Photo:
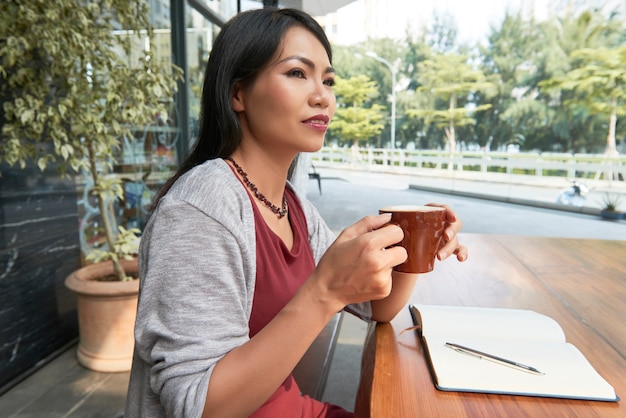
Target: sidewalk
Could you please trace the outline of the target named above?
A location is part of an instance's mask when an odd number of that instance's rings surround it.
[[[100,373],[87,370],[78,364],[76,358],[76,345],[72,345],[58,356],[0,397],[0,416],[8,418],[117,418],[123,410],[130,373]]]
[[[458,173],[449,178],[425,175],[391,174],[345,170],[315,165],[322,178],[322,195],[318,191],[316,182],[312,180],[308,183],[308,196],[334,231],[339,231],[366,215],[375,213],[382,204],[437,200],[455,200],[452,206],[462,214],[466,232],[529,234],[545,234],[626,240],[626,221],[612,222],[602,221],[597,215],[604,188],[591,191],[586,208],[570,208],[553,203],[561,189],[569,185],[563,180],[563,184],[540,183],[528,184],[512,184],[501,181],[487,181],[464,177]],[[113,418],[118,416],[124,405],[129,373],[98,373],[89,371],[78,365],[75,359],[75,346],[71,346],[46,365],[0,397],[0,409],[3,417],[23,418],[30,417],[100,417]],[[331,368],[324,399],[350,409],[353,405],[359,378],[361,351],[367,324],[346,314]],[[626,195],[626,184],[615,184],[609,191]],[[465,199],[460,196],[481,197],[475,200]]]
[[[568,206],[556,203],[558,195],[571,185],[568,180],[560,178],[511,175],[496,173],[483,173],[464,171],[430,170],[410,170],[406,169],[367,171],[359,169],[341,168],[316,161],[316,168],[323,178],[342,178],[358,184],[369,185],[399,190],[406,189],[413,189],[517,204],[587,214],[598,215],[606,195],[620,196],[622,200],[622,209],[626,211],[626,181],[615,181],[611,182],[590,180],[582,180],[590,189],[583,207]]]

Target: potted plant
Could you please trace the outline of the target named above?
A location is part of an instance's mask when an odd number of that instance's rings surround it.
[[[65,284],[77,293],[80,338],[78,354],[80,363],[95,370],[108,371],[128,370],[132,355],[132,334],[139,280],[132,280],[130,272],[137,270],[137,262],[131,258],[136,253],[138,229],[117,227],[115,203],[124,197],[121,179],[113,171],[123,138],[132,138],[134,129],[150,123],[157,114],[167,114],[167,103],[171,101],[182,71],[158,55],[147,3],[140,1],[112,0],[105,2],[86,2],[75,0],[60,0],[53,2],[35,0],[27,2],[0,2],[0,121],[2,125],[0,148],[0,161],[23,167],[31,160],[42,170],[52,163],[58,164],[60,172],[65,175],[71,172],[84,179],[84,186],[99,209],[103,247],[84,256],[93,263],[69,276]],[[128,335],[129,331],[115,331],[109,328],[121,324],[130,329],[131,342],[87,341],[93,337],[102,337],[93,327],[103,324],[105,328],[104,337],[109,338],[114,335]],[[117,300],[129,300],[129,312],[117,318],[118,311],[122,310],[120,303],[110,308],[100,295],[101,291]],[[108,346],[123,347],[123,353],[108,354],[100,350]],[[83,311],[91,302],[95,302],[96,311],[85,315]],[[113,276],[113,280],[95,282],[100,275]],[[95,357],[104,356],[102,362]]]
[[[603,199],[603,207],[601,210],[601,217],[605,219],[615,220],[624,219],[624,212],[619,210],[618,209],[622,198],[619,196],[613,196],[607,192]]]

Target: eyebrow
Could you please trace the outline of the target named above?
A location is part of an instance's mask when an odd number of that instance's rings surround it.
[[[311,68],[315,68],[315,63],[311,60],[305,57],[297,55],[293,55],[295,56],[289,56],[279,61],[278,63],[283,63],[292,60],[297,60],[301,62],[307,66]],[[324,72],[326,74],[331,73],[335,73],[335,69],[331,66],[327,66]]]

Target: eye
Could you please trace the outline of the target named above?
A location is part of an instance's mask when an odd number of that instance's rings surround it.
[[[302,70],[298,69],[293,69],[288,72],[288,75],[293,77],[300,78],[305,78],[305,74]]]
[[[325,79],[324,84],[330,87],[333,87],[335,85],[335,81],[334,78],[330,78],[326,80]]]

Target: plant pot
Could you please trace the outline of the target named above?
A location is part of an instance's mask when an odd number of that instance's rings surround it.
[[[613,220],[617,220],[624,219],[624,212],[619,211],[601,210],[601,217],[604,219]]]
[[[96,279],[113,274],[113,262],[107,261],[86,266],[77,270],[66,278],[65,285],[77,295],[77,309],[79,328],[79,343],[77,351],[77,357],[79,364],[91,370],[102,372],[118,372],[127,371],[131,368],[134,343],[134,327],[136,316],[139,286],[139,280],[125,281],[100,281]],[[126,272],[136,272],[138,268],[137,259],[121,261]]]

